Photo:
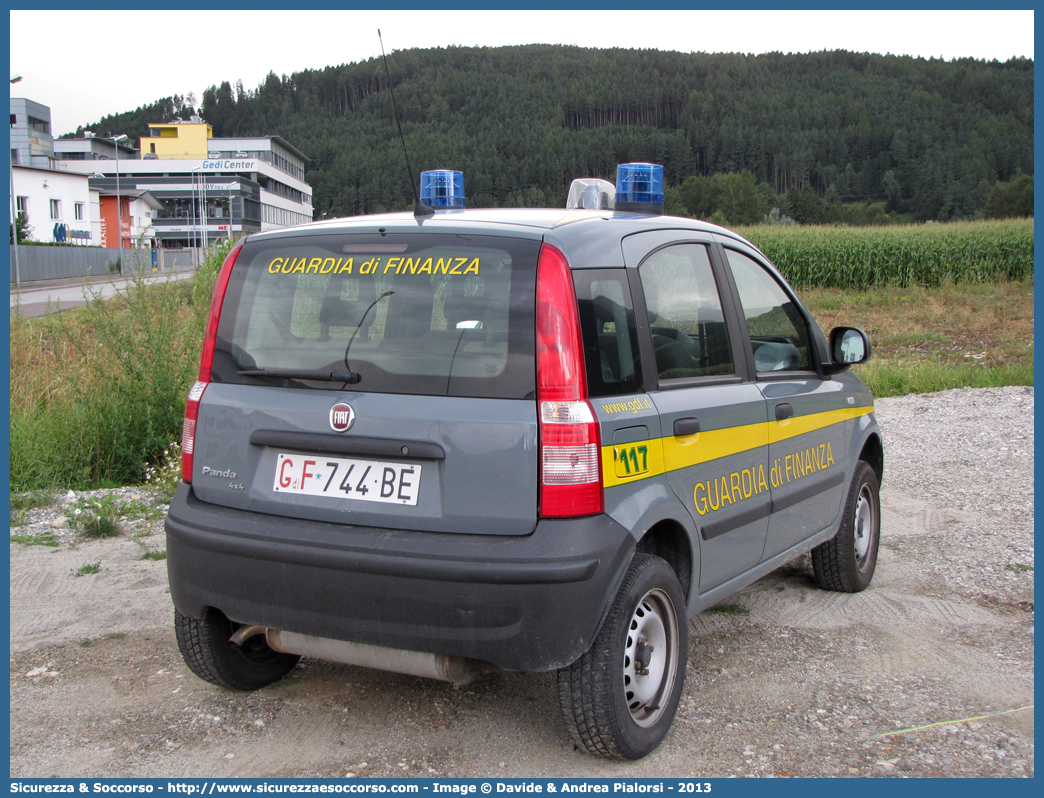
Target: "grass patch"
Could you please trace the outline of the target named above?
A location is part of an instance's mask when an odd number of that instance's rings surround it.
[[[151,520],[162,515],[162,510],[156,506],[151,506],[136,500],[124,501],[111,494],[96,498],[79,498],[74,507],[65,513],[71,525],[89,538],[118,537],[120,522],[127,519],[141,518]]]
[[[800,296],[824,331],[843,324],[859,327],[869,334],[873,357],[867,365],[852,367],[876,397],[932,392],[954,388],[1033,385],[1033,343],[1034,315],[1032,282],[945,283],[935,288],[886,286],[859,291],[820,288],[803,291]]]
[[[56,534],[48,532],[36,535],[12,535],[10,539],[12,543],[17,543],[25,545],[38,545],[50,547],[56,547],[59,545]]]
[[[143,483],[148,466],[162,463],[171,441],[179,439],[186,394],[195,376],[213,287],[225,248],[216,248],[193,280],[146,283],[146,270],[134,272],[125,292],[108,300],[89,293],[86,307],[39,318],[13,317],[10,328],[10,484],[15,491],[56,486],[79,489]]]
[[[98,574],[100,570],[100,562],[90,564],[86,564],[73,571],[73,576],[78,577],[89,575]]]
[[[105,636],[105,639],[110,640],[123,640],[126,636],[126,634],[121,632],[111,633]]]
[[[92,645],[92,641],[88,639],[84,639],[79,642],[79,647],[84,648],[88,648]]]
[[[110,495],[97,499],[79,499],[74,507],[66,513],[72,526],[89,538],[96,539],[107,537],[116,537],[119,533],[119,524],[121,517],[122,505]]]
[[[141,558],[144,560],[161,561],[166,559],[166,550],[161,551],[146,551]]]
[[[1012,563],[1007,566],[1006,565],[1007,569],[1016,572],[1033,572],[1035,567],[1031,564],[1017,563]]]
[[[87,515],[78,521],[78,529],[87,537],[93,539],[97,539],[109,537],[114,537],[119,536],[118,519],[102,515]]]
[[[746,616],[750,615],[750,610],[737,603],[720,603],[703,611],[709,614],[717,614],[741,616]]]
[[[57,497],[52,490],[35,490],[23,493],[11,493],[10,498],[10,526],[15,527],[25,525],[29,510],[36,508],[51,505]]]
[[[10,496],[10,508],[12,512],[17,511],[22,511],[35,508],[47,506],[53,503],[57,499],[53,490],[32,490],[24,493],[12,493]]]

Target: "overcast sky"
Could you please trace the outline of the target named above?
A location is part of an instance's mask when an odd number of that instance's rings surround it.
[[[135,109],[165,96],[195,94],[197,101],[208,86],[241,79],[247,89],[256,89],[270,70],[279,75],[360,61],[381,54],[376,29],[381,28],[386,50],[455,45],[482,46],[545,43],[701,52],[805,52],[837,49],[945,58],[970,57],[1003,60],[1016,56],[1033,57],[1033,11],[676,11],[332,11],[152,11],[128,7],[118,11],[41,10],[11,11],[11,77],[22,75],[23,81],[11,87],[12,96],[29,98],[51,107],[53,133],[57,136],[111,114]]]

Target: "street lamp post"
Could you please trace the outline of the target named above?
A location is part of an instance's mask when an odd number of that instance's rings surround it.
[[[201,169],[200,176],[200,196],[201,218],[202,244],[202,249],[200,255],[200,265],[202,265],[202,260],[208,244],[209,221],[206,203],[206,193],[205,174]]]
[[[203,255],[206,244],[206,213],[202,183],[204,179],[203,166],[192,169],[192,191],[193,223],[193,244],[199,243],[199,247],[196,251],[196,268],[202,265]],[[199,223],[197,228],[195,224],[197,207],[199,212]]]
[[[123,274],[122,251],[122,212],[120,190],[119,155],[119,142],[128,139],[127,134],[120,134],[119,136],[111,137],[105,137],[114,142],[116,158],[116,180],[117,202],[118,227],[117,232],[119,273],[122,278]]]
[[[9,172],[10,172],[12,218],[13,254],[16,282],[16,289],[20,287],[20,267],[18,253],[18,233],[17,229],[18,219],[13,178],[14,157],[12,152]],[[22,80],[22,76],[18,75],[10,78],[10,84],[16,84]]]

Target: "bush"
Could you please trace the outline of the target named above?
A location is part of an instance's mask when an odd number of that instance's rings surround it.
[[[171,442],[156,464],[145,463],[144,486],[155,491],[168,500],[172,498],[181,478],[181,450],[179,442]]]
[[[796,225],[795,220],[781,212],[780,208],[774,207],[761,219],[760,224],[765,226],[774,225],[792,226]]]

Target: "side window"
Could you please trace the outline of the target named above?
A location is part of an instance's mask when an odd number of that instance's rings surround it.
[[[731,351],[720,299],[706,247],[699,244],[677,244],[657,251],[642,263],[639,270],[651,327],[658,376],[660,380],[730,374],[734,373]]]
[[[573,272],[582,332],[589,395],[593,397],[635,393],[643,390],[639,349],[631,297],[624,269],[603,269],[599,270],[578,270]]]
[[[733,273],[751,339],[756,370],[760,372],[811,370],[807,324],[800,310],[775,278],[762,266],[752,259],[736,251],[726,249],[727,258]]]

